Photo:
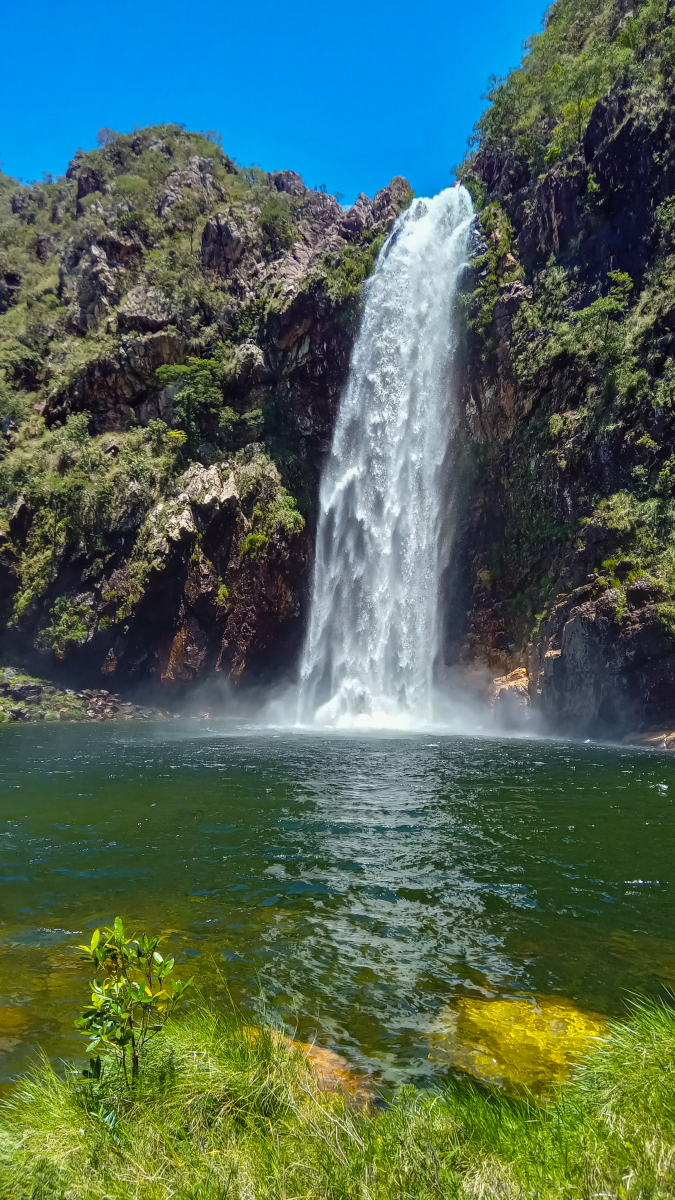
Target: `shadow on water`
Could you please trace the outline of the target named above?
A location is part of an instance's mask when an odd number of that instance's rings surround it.
[[[87,975],[73,949],[87,931],[119,914],[128,923],[163,931],[186,972],[197,976],[209,994],[256,1008],[261,985],[269,1008],[310,1040],[316,1033],[355,1064],[390,1082],[426,1078],[446,1068],[429,1051],[439,1016],[465,1000],[559,996],[592,1013],[620,1014],[626,990],[654,994],[675,986],[675,943],[672,939],[675,770],[668,756],[621,747],[436,734],[348,736],[281,732],[203,721],[137,726],[8,727],[0,731],[0,1060],[4,1081],[24,1067],[38,1041],[56,1058],[82,1052],[71,1021],[87,994]]]

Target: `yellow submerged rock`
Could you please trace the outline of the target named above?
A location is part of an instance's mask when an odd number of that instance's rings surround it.
[[[579,1009],[563,997],[534,995],[528,998],[488,999],[461,998],[453,1005],[443,1009],[432,1037],[431,1059],[470,1073],[480,1080],[508,1088],[539,1090],[551,1082],[565,1079],[576,1061],[592,1047],[594,1040],[603,1036],[606,1023],[601,1015]]]

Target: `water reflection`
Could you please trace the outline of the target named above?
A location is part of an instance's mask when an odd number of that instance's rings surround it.
[[[429,1058],[429,1037],[442,1010],[461,999],[533,993],[564,996],[580,1008],[606,1014],[621,1012],[623,988],[656,993],[675,982],[671,869],[674,833],[670,758],[642,751],[466,738],[419,737],[358,739],[209,733],[198,738],[176,728],[92,727],[0,729],[0,1060],[6,1078],[25,1063],[28,1050],[39,1038],[55,1057],[80,1050],[70,1022],[86,992],[86,972],[72,952],[84,931],[121,915],[128,924],[162,930],[215,998],[230,991],[238,1002],[255,1007],[261,984],[268,1004],[309,1042],[316,1033],[358,1066],[389,1081],[430,1076],[442,1068]]]

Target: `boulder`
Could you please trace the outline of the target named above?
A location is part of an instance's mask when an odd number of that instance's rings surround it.
[[[51,235],[40,233],[36,239],[36,256],[41,263],[45,264],[54,252],[54,240]]]
[[[403,177],[394,177],[386,187],[377,192],[372,202],[372,213],[374,222],[379,224],[391,222],[398,214],[406,200],[412,195],[412,190],[407,180]]]
[[[142,245],[137,238],[122,238],[111,232],[94,241],[77,242],[71,238],[63,254],[59,272],[59,294],[62,302],[68,306],[67,325],[69,331],[84,334],[99,327],[111,314],[123,291],[128,268],[143,252]]]
[[[173,300],[159,289],[136,286],[131,288],[124,298],[118,309],[119,328],[134,330],[144,333],[156,332],[172,322],[176,316]]]
[[[240,262],[248,247],[250,231],[238,215],[236,217],[231,209],[229,214],[218,214],[208,220],[202,233],[201,250],[201,260],[204,267],[215,271],[224,277],[230,276]]]
[[[308,190],[304,184],[301,177],[295,172],[291,170],[284,170],[272,172],[272,181],[279,192],[283,192],[293,196],[304,196]]]
[[[232,508],[236,505],[238,494],[232,471],[224,470],[217,465],[206,467],[195,462],[177,481],[177,485],[189,500],[200,509],[210,511],[219,506],[227,506]]]
[[[202,189],[209,195],[214,189],[214,165],[212,158],[194,156],[189,159],[185,168],[173,170],[166,178],[165,185],[158,202],[158,215],[163,216],[179,201],[183,198],[183,188],[193,190]]]

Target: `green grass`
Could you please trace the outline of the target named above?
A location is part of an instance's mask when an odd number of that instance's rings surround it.
[[[138,1088],[130,1092],[111,1066],[100,1080],[84,1080],[73,1071],[61,1078],[45,1060],[15,1087],[0,1116],[0,1194],[1,1200],[107,1198],[277,1198],[287,1200],[437,1200],[461,1197],[661,1198],[675,1196],[675,1010],[667,1004],[636,1004],[624,1024],[615,1024],[569,1083],[550,1091],[543,1100],[515,1099],[460,1079],[433,1093],[403,1087],[386,1110],[357,1111],[342,1096],[321,1094],[303,1056],[265,1025],[253,1034],[236,1015],[219,1015],[200,1003],[155,1044]]]

